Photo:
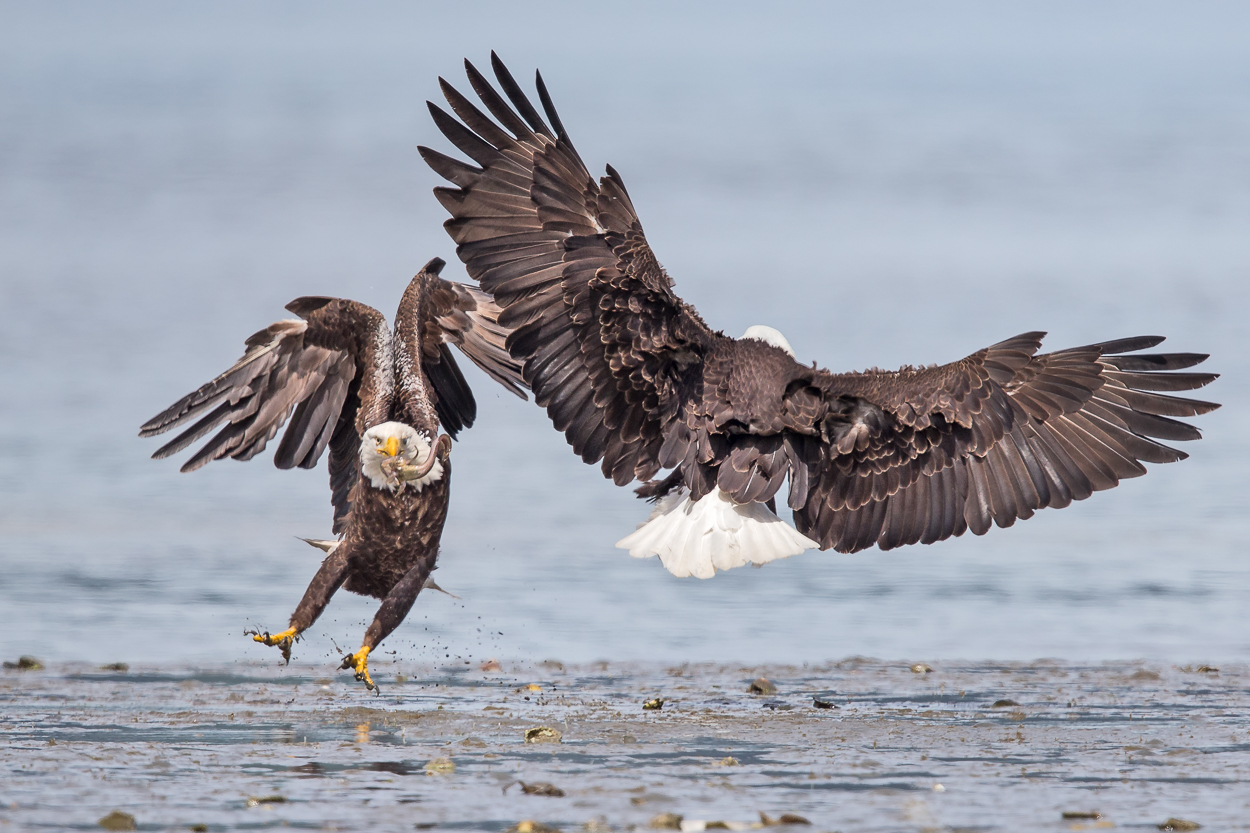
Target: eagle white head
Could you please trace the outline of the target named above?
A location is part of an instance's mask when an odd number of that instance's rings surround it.
[[[781,349],[797,360],[796,354],[785,337],[777,329],[764,325],[749,326],[741,338],[759,340]]]
[[[419,493],[425,485],[438,481],[443,475],[442,463],[438,460],[430,460],[433,450],[430,442],[411,426],[399,422],[391,421],[373,426],[364,433],[360,448],[361,469],[363,474],[374,488],[395,491],[405,485],[412,485]],[[410,481],[402,481],[399,476],[399,468],[405,466],[424,467],[428,462],[433,464],[423,476]]]

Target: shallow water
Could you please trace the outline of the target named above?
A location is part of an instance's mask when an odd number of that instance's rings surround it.
[[[291,297],[321,293],[356,297],[390,314],[409,275],[435,254],[454,261],[416,144],[443,146],[422,105],[467,54],[483,65],[496,47],[522,78],[540,64],[571,132],[594,171],[609,160],[623,173],[659,256],[708,320],[734,334],[760,320],[782,329],[801,355],[836,369],[950,360],[1020,331],[1048,327],[1054,348],[1152,331],[1177,349],[1211,351],[1220,411],[1198,420],[1208,437],[1186,448],[1194,457],[1080,504],[989,535],[892,553],[814,554],[701,582],[675,579],[611,546],[645,516],[645,507],[574,458],[537,409],[499,392],[471,368],[482,418],[455,448],[453,503],[437,579],[462,600],[428,594],[385,646],[406,661],[499,658],[817,662],[848,655],[1097,660],[1145,656],[1185,664],[1247,659],[1250,594],[1245,323],[1250,255],[1250,92],[1243,6],[1055,5],[1043,13],[977,3],[896,13],[848,6],[791,7],[762,18],[754,7],[610,10],[378,7],[364,14],[263,5],[4,5],[0,39],[0,597],[0,655],[100,662],[220,663],[268,655],[241,631],[282,625],[318,562],[297,536],[325,537],[330,517],[324,472],[277,472],[263,459],[179,475],[175,461],[149,462],[155,444],[134,437],[140,423],[235,360],[247,335],[280,316]],[[375,603],[341,594],[296,657],[321,663],[358,639]]]
[[[210,830],[292,827],[348,830],[421,828],[499,831],[528,818],[569,831],[642,828],[663,813],[680,815],[687,831],[721,821],[738,830],[787,813],[803,817],[817,830],[1040,830],[1151,829],[1170,818],[1183,818],[1213,831],[1250,828],[1250,669],[1244,666],[1206,670],[1137,663],[933,663],[931,672],[913,672],[907,664],[858,658],[816,666],[505,664],[501,672],[480,672],[476,665],[383,663],[374,672],[383,692],[375,697],[345,676],[316,667],[245,663],[205,666],[140,665],[122,673],[73,664],[1,674],[0,824],[20,829],[97,829],[96,821],[116,809],[134,816],[140,830],[184,829],[198,823]],[[562,733],[561,743],[525,743],[525,733],[543,725]],[[555,785],[564,796],[525,795],[516,783]],[[762,674],[777,687],[774,695],[749,694],[746,688]],[[664,698],[661,711],[643,711],[644,700]],[[1100,818],[1063,820],[1064,813],[1100,813]]]

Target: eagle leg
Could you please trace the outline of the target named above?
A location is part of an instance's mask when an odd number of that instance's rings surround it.
[[[343,660],[341,668],[354,671],[356,681],[363,681],[368,689],[380,694],[380,689],[373,681],[368,672],[367,665],[367,657],[372,649],[365,644],[356,653],[347,655]]]
[[[248,631],[244,633],[253,636],[254,641],[270,646],[275,646],[279,647],[285,662],[289,664],[292,644],[299,638],[299,632],[293,627],[279,633],[271,635],[268,631],[262,633],[258,631]]]
[[[681,468],[677,468],[661,480],[649,480],[634,490],[637,497],[657,502],[668,494],[675,487],[682,485],[683,474]]]
[[[364,682],[369,690],[378,690],[368,673],[367,656],[372,651],[403,622],[432,571],[436,556],[435,552],[422,557],[392,588],[383,601],[367,631],[358,651],[344,658],[341,668],[354,671],[356,680]]]
[[[332,548],[307,588],[303,597],[290,619],[289,628],[277,634],[249,632],[255,641],[266,645],[279,647],[285,662],[289,663],[292,645],[306,629],[314,623],[346,578],[348,570],[348,549],[340,545]]]

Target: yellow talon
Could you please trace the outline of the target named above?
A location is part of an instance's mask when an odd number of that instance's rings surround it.
[[[277,634],[261,633],[252,632],[254,641],[270,646],[275,646],[279,647],[285,661],[289,663],[292,643],[299,637],[299,632],[294,628],[290,628]]]
[[[364,681],[368,690],[378,690],[368,673],[367,664],[367,657],[371,649],[363,645],[355,654],[348,655],[344,658],[341,668],[353,670],[357,681]]]

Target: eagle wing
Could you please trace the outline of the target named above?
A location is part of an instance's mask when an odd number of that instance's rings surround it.
[[[489,116],[440,78],[441,88],[455,116],[430,103],[430,111],[441,132],[476,165],[421,147],[426,162],[453,186],[434,190],[452,218],[444,224],[471,276],[496,298],[511,355],[523,362],[522,377],[578,454],[621,485],[678,465],[672,476],[644,485],[638,493],[656,498],[682,481],[696,499],[716,485],[739,502],[768,502],[788,475],[797,527],[827,547],[850,552],[876,544],[886,548],[1006,526],[1044,506],[1061,506],[1144,472],[1142,462],[1169,462],[1185,455],[1156,441],[1195,439],[1198,431],[1169,417],[1200,414],[1217,406],[1158,393],[1202,387],[1214,374],[1176,373],[1205,359],[1196,354],[1121,355],[1153,347],[1163,339],[1145,336],[1037,356],[1041,334],[1025,334],[943,367],[838,375],[797,365],[778,348],[714,334],[676,294],[650,248],[620,177],[611,167],[596,183],[567,136],[540,76],[536,82],[546,122],[494,53],[491,61],[502,95],[467,61],[468,78]]]
[[[224,456],[247,461],[259,453],[290,419],[273,459],[278,468],[314,468],[328,446],[335,533],[341,532],[350,509],[349,495],[356,479],[360,436],[368,427],[389,419],[396,394],[392,334],[384,316],[374,308],[351,300],[306,295],[286,306],[302,320],[281,320],[247,338],[245,355],[228,370],[175,403],[140,427],[140,437],[155,436],[180,427],[185,429],[152,455],[157,460],[173,455],[217,431],[180,469],[187,473]],[[497,323],[499,309],[487,293],[436,277],[444,262],[435,258],[417,278],[432,282],[431,303],[423,306],[421,364],[434,389],[433,399],[438,419],[450,435],[472,424],[476,414],[474,398],[447,345],[455,345],[488,374],[523,398],[519,365],[503,346],[508,331]]]
[[[330,472],[336,532],[340,531],[349,507],[347,496],[356,478],[355,463],[363,424],[385,420],[393,397],[391,335],[385,317],[372,307],[349,300],[321,297],[300,297],[286,306],[302,320],[281,320],[247,338],[245,354],[230,369],[181,399],[141,426],[140,437],[151,437],[186,425],[185,429],[151,456],[166,459],[216,431],[180,468],[188,473],[224,456],[246,461],[261,452],[286,422],[291,419],[273,459],[278,468],[313,468],[328,445],[331,449]]]
[[[1171,418],[1204,414],[1219,405],[1161,393],[1198,389],[1216,378],[1216,374],[1179,372],[1208,358],[1202,354],[1127,354],[1157,346],[1162,337],[1137,337],[1037,355],[1043,333],[1025,333],[942,367],[820,375],[816,381],[829,408],[821,424],[821,442],[808,444],[807,499],[794,509],[797,528],[827,548],[850,553],[876,544],[885,549],[919,542],[930,543],[970,531],[983,535],[993,523],[1004,528],[1044,507],[1062,507],[1146,472],[1142,462],[1166,463],[1188,456],[1159,442],[1199,439],[1199,429]]]
[[[436,172],[456,186],[435,188],[436,196],[453,217],[445,224],[469,273],[501,308],[497,323],[511,332],[506,341],[510,354],[523,363],[523,380],[577,453],[589,464],[602,460],[602,472],[620,485],[655,475],[664,431],[678,413],[685,373],[698,363],[714,336],[698,316],[673,293],[671,282],[651,251],[620,176],[612,169],[596,184],[568,138],[539,75],[536,84],[550,127],[541,117],[498,57],[492,53],[492,68],[507,100],[466,60],[468,79],[493,120],[441,78],[441,88],[458,120],[432,103],[429,110],[442,133],[477,165],[467,164],[422,146],[421,155]]]
[[[434,406],[438,421],[446,432],[454,438],[461,429],[471,426],[476,418],[476,405],[473,395],[452,354],[449,345],[454,345],[490,377],[521,398],[526,399],[520,363],[509,354],[505,343],[509,331],[498,323],[500,308],[489,294],[473,287],[436,277],[445,263],[436,257],[423,270],[423,274],[429,275],[425,303],[420,306],[419,353],[422,366],[434,389]],[[401,320],[399,326],[401,333],[406,328]],[[400,317],[406,310],[401,303]]]

